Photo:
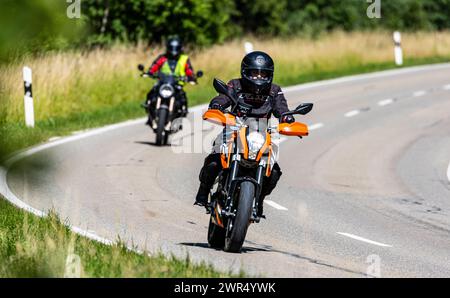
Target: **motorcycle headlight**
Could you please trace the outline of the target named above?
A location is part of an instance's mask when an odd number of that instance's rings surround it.
[[[249,158],[252,159],[256,159],[256,157],[259,151],[264,145],[266,140],[265,141],[265,136],[258,132],[251,132],[247,137],[248,146],[249,150]]]
[[[165,84],[160,87],[159,93],[161,97],[166,98],[172,97],[172,96],[174,93],[174,89],[171,85]]]

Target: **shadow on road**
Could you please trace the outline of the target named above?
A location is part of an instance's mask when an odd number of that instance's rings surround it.
[[[206,243],[200,243],[182,242],[184,243],[179,243],[179,245],[189,246],[193,247],[197,247],[215,250],[223,250],[221,249],[209,247],[210,246]],[[272,251],[272,250],[264,248],[254,247],[248,247],[244,246],[241,251],[241,253],[245,253],[259,251],[268,252]]]
[[[241,251],[241,253],[258,252],[269,252],[278,253],[299,259],[309,262],[309,263],[334,269],[339,270],[361,276],[365,276],[365,273],[358,271],[342,267],[329,264],[323,261],[294,253],[274,249],[270,246],[258,247],[252,247],[244,246]],[[208,247],[210,246],[206,243],[198,243],[184,242],[178,244],[180,245],[210,249],[218,251],[222,251],[222,249]],[[249,242],[248,240],[244,242]]]
[[[134,143],[138,144],[154,146],[155,147],[165,147],[178,146],[176,145],[169,144],[163,145],[157,145],[156,142],[152,142],[140,141],[135,141]]]

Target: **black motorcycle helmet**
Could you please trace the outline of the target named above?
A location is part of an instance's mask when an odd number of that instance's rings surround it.
[[[168,39],[166,45],[166,55],[171,59],[177,59],[182,52],[183,50],[183,45],[181,39],[178,37],[172,37]]]
[[[274,69],[274,63],[271,57],[266,53],[260,51],[256,51],[248,54],[243,58],[241,65],[242,87],[244,92],[252,93],[257,94],[268,94],[270,90],[273,79]]]

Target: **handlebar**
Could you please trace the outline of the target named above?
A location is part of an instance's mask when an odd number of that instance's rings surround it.
[[[180,81],[187,83],[193,84],[194,85],[199,84],[195,81],[189,81],[189,77],[187,76],[176,76],[174,75],[175,80]],[[140,76],[144,78],[159,79],[160,79],[160,76],[155,74],[151,75],[147,72],[142,72]]]

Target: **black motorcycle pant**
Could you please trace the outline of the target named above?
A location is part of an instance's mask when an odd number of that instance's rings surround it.
[[[219,153],[212,153],[205,158],[204,164],[200,172],[199,179],[204,186],[209,189],[213,186],[216,178],[220,172],[222,167]],[[272,169],[270,177],[264,177],[263,181],[263,185],[261,193],[261,199],[270,194],[276,186],[282,174],[282,172],[278,164],[279,163],[275,163]]]

